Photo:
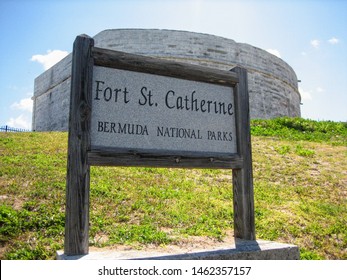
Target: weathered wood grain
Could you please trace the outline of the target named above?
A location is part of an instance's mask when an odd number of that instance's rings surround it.
[[[66,185],[66,216],[65,233],[64,254],[71,255],[87,254],[89,249],[89,197],[90,169],[87,160],[87,152],[90,148],[90,132],[91,98],[92,74],[93,60],[91,54],[91,48],[95,42],[87,36],[78,36],[74,42],[72,68],[70,106],[68,146],[67,182]]]
[[[216,84],[234,86],[238,81],[236,73],[195,65],[187,64],[155,58],[142,56],[138,55],[94,47],[93,50],[93,56],[95,61],[95,65],[120,69],[147,73],[179,78],[184,79]]]
[[[243,165],[243,159],[236,155],[223,156],[219,155],[209,155],[203,154],[199,155],[192,153],[191,157],[186,151],[183,156],[178,153],[173,154],[168,152],[166,154],[162,152],[158,156],[158,153],[154,151],[128,151],[106,150],[93,150],[88,153],[88,161],[90,165],[109,166],[143,166],[156,167],[179,168],[199,168],[224,169],[241,168]]]
[[[255,229],[254,206],[253,177],[250,127],[249,102],[247,76],[247,70],[236,66],[232,71],[238,74],[239,78],[239,82],[235,88],[235,102],[237,110],[236,116],[237,144],[239,154],[243,159],[243,167],[238,169],[233,169],[233,194],[234,216],[234,237],[249,240],[255,240]]]

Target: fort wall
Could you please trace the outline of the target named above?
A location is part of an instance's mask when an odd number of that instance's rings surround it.
[[[283,116],[295,117],[300,115],[300,106],[301,98],[299,93],[296,74],[286,62],[262,49],[243,43],[238,43],[233,40],[217,36],[184,31],[147,29],[113,29],[100,32],[94,37],[95,46],[110,49],[170,60],[206,66],[223,70],[229,70],[237,65],[248,70],[248,82],[250,101],[250,115],[253,119],[258,118],[265,119]],[[68,128],[71,68],[71,53],[69,55],[39,76],[35,80],[33,101],[34,101],[32,129],[38,131],[66,131]]]

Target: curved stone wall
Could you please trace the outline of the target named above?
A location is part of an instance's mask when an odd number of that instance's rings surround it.
[[[254,47],[248,44],[238,43],[233,40],[212,35],[183,31],[146,29],[112,29],[103,31],[94,36],[96,46],[121,51],[211,67],[223,70],[229,70],[236,66],[245,67],[248,71],[248,81],[250,100],[250,112],[251,118],[272,118],[282,116],[300,116],[300,95],[298,91],[297,78],[295,72],[286,62],[264,50]],[[69,56],[42,74],[35,80],[33,125],[33,130],[67,130],[70,76],[71,70],[71,53]]]

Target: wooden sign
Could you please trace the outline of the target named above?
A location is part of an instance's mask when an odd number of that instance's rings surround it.
[[[230,168],[233,174],[234,214],[234,237],[251,240],[255,240],[253,197],[253,188],[247,77],[246,70],[237,67],[230,71],[224,71],[103,49],[94,47],[94,40],[85,35],[77,37],[74,44],[72,64],[68,156],[66,204],[66,219],[64,253],[68,255],[88,254],[90,165],[121,166],[139,166],[193,168]]]

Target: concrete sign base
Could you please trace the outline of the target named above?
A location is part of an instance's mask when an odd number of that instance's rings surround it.
[[[56,256],[57,260],[298,260],[300,257],[298,247],[294,245],[262,240],[253,241],[236,239],[234,244],[230,244],[221,243],[222,245],[215,246],[208,248],[188,250],[185,248],[181,248],[168,246],[157,251],[151,250],[106,250],[108,249],[100,250],[101,249],[93,250],[91,247],[88,255],[82,255],[68,256],[63,253],[63,251],[58,251]]]

